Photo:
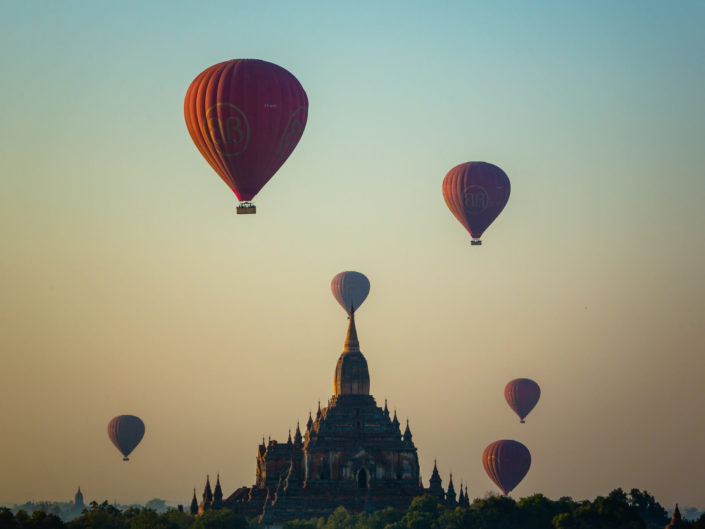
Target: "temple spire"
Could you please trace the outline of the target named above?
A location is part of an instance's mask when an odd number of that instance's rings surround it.
[[[434,458],[434,466],[431,477],[429,481],[429,486],[428,493],[434,497],[440,502],[443,503],[445,499],[445,492],[442,487],[442,480],[438,471],[437,466],[436,460]]]
[[[670,523],[666,527],[665,525],[665,529],[676,529],[684,527],[681,515],[679,509],[678,504],[676,504]]]
[[[203,495],[203,499],[206,504],[210,504],[213,496],[209,478],[209,475],[207,475],[207,480],[204,491]]]
[[[299,421],[297,421],[297,425],[295,434],[294,439],[294,444],[298,446],[302,444],[302,435],[300,429]]]
[[[354,309],[351,304],[350,312],[350,316],[349,325],[345,342],[344,347],[343,353],[352,352],[358,352],[360,351],[356,328],[355,323],[354,313]]]
[[[190,512],[193,516],[198,514],[198,503],[196,495],[196,490],[194,487],[193,491],[193,495],[190,507]]]
[[[446,496],[446,505],[452,507],[457,505],[456,495],[453,483],[452,477],[452,473],[450,473],[449,482],[447,491]]]
[[[406,424],[406,428],[404,432],[404,439],[403,437],[404,442],[409,443],[412,441],[412,435],[410,430],[408,418],[407,419]]]
[[[222,507],[223,494],[219,478],[219,474],[218,473],[215,488],[213,493],[212,508],[218,509]]]
[[[351,304],[350,311],[350,320],[344,347],[344,349],[337,362],[334,378],[334,396],[338,397],[342,395],[369,395],[370,380],[367,362],[360,350],[355,323],[354,309]]]

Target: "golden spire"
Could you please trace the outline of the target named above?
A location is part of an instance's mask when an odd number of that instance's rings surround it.
[[[360,352],[354,317],[354,310],[351,304],[349,326],[345,342],[344,347],[343,353],[352,352]]]

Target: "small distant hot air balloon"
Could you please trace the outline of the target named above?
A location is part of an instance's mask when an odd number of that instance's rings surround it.
[[[108,425],[108,435],[113,443],[124,456],[123,461],[129,461],[128,455],[133,451],[143,438],[145,431],[145,426],[143,422],[139,417],[132,415],[120,415],[112,419]]]
[[[490,478],[499,488],[506,495],[514,489],[522,480],[527,473],[531,464],[531,456],[529,451],[523,444],[513,440],[499,440],[488,445],[484,451],[482,457],[483,467]]]
[[[524,419],[535,406],[539,400],[541,391],[537,383],[530,379],[524,378],[520,378],[510,381],[505,387],[504,393],[506,401],[519,417],[521,423],[525,423]]]
[[[487,228],[501,212],[507,203],[510,193],[510,183],[506,174],[498,167],[492,164],[484,162],[466,162],[455,167],[448,172],[444,179],[442,188],[445,201],[451,212],[472,236],[471,245],[481,245],[480,238]]]
[[[241,202],[236,213],[255,213],[255,206],[250,202],[287,159],[299,142],[307,122],[308,108],[307,95],[298,80],[287,70],[275,64],[255,59],[235,59],[211,66],[196,77],[187,90],[184,103],[186,125],[195,144],[210,165],[232,190]]]
[[[370,283],[367,277],[359,272],[351,271],[345,271],[334,276],[331,282],[331,288],[333,295],[340,305],[350,314],[351,306],[355,312],[364,301],[368,295],[370,290]]]

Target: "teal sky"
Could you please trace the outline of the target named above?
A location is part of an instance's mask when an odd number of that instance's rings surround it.
[[[0,501],[70,498],[80,483],[88,500],[109,498],[124,503],[159,497],[183,504],[209,474],[220,472],[226,494],[254,482],[256,445],[264,434],[280,440],[329,395],[348,320],[329,292],[329,279],[342,270],[357,270],[369,276],[373,290],[357,317],[361,346],[371,369],[371,392],[410,420],[426,483],[436,457],[444,480],[467,481],[473,498],[495,488],[481,468],[480,456],[487,443],[507,437],[523,442],[533,453],[532,469],[514,493],[590,498],[616,487],[647,489],[668,507],[675,503],[702,507],[703,447],[705,286],[705,148],[705,2],[622,1],[618,2],[360,2],[336,6],[329,2],[4,2],[0,19],[0,291],[0,413],[5,421],[0,433]],[[199,72],[218,61],[249,57],[272,61],[293,72],[307,91],[310,107],[305,135],[289,160],[256,198],[257,216],[235,216],[235,197],[200,156],[185,128],[182,106],[187,86]],[[475,248],[443,202],[440,183],[449,168],[473,159],[502,166],[513,183],[507,208]],[[129,465],[123,463],[104,431],[110,418],[125,412],[143,417],[148,432]],[[533,377],[544,390],[539,405],[522,426],[503,401],[504,384],[515,377]]]

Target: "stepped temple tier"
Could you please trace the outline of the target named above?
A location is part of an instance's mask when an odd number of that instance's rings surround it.
[[[429,489],[425,489],[421,482],[418,457],[408,422],[402,435],[396,413],[391,418],[386,402],[382,409],[370,393],[370,379],[367,361],[360,350],[355,323],[355,311],[351,311],[348,331],[343,351],[337,362],[334,380],[334,394],[324,409],[319,406],[315,418],[310,414],[303,435],[299,424],[292,439],[291,432],[286,442],[270,441],[259,445],[256,458],[256,480],[254,485],[240,488],[225,499],[212,492],[208,480],[198,512],[211,508],[227,508],[247,517],[257,517],[265,525],[277,525],[288,520],[327,516],[337,507],[342,505],[351,512],[372,511],[390,506],[405,510],[414,497],[427,493],[450,505],[457,505],[451,479],[447,495],[441,485],[441,479],[435,466]],[[195,492],[191,512],[197,510]],[[461,489],[460,501],[468,501]],[[219,480],[215,490],[220,490]]]

